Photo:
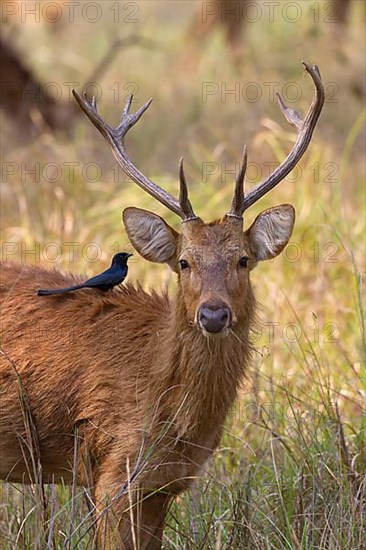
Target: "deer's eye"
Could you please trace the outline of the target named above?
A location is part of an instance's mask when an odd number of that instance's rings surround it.
[[[246,268],[248,263],[249,258],[246,256],[244,256],[239,259],[239,266],[242,267]]]
[[[186,260],[182,259],[183,260],[179,260],[179,262],[178,262],[180,266],[180,267],[182,270],[187,269],[189,268],[189,264]]]

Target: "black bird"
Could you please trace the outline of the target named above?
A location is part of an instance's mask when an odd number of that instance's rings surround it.
[[[73,286],[59,289],[49,290],[45,290],[41,289],[37,291],[37,296],[46,296],[60,294],[85,288],[94,288],[105,292],[122,283],[127,275],[128,270],[127,261],[132,254],[122,252],[114,255],[112,262],[111,267],[102,273],[89,279],[83,283],[78,284]]]

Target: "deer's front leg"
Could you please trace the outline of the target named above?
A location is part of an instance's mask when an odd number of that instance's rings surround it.
[[[118,481],[113,482],[109,475],[108,484],[102,475],[97,484],[95,494],[97,509],[97,543],[99,549],[108,550],[159,550],[161,546],[166,512],[171,501],[171,496],[161,493],[155,493],[148,495],[144,495],[142,490],[129,489],[120,496],[121,490],[120,476]]]
[[[133,516],[133,524],[131,523],[132,517],[131,513],[129,517],[125,516],[123,523],[121,525],[121,531],[124,536],[128,534],[128,545],[131,541],[137,541],[135,546],[128,546],[125,548],[137,548],[140,550],[159,550],[161,546],[166,513],[172,498],[170,496],[157,493],[155,494],[146,496],[136,499]]]

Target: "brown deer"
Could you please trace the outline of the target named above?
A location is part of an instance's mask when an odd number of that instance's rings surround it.
[[[182,219],[181,233],[177,232],[156,214],[131,206],[123,211],[123,221],[132,244],[142,257],[149,261],[168,264],[178,277],[177,295],[173,298],[128,285],[105,294],[94,290],[82,290],[70,296],[62,295],[45,300],[36,296],[36,289],[72,285],[81,279],[35,266],[4,262],[1,272],[2,350],[0,373],[0,474],[2,479],[13,482],[25,482],[34,477],[33,469],[41,472],[43,482],[56,481],[72,482],[75,465],[74,447],[77,441],[77,481],[81,484],[91,483],[95,501],[99,543],[102,548],[160,549],[165,516],[172,499],[188,487],[219,443],[225,418],[234,401],[250,356],[250,330],[256,305],[248,274],[261,261],[275,257],[284,249],[293,229],[295,214],[291,204],[278,205],[260,213],[249,229],[243,231],[243,213],[290,172],[307,149],[324,102],[324,91],[318,68],[303,63],[315,86],[315,95],[306,118],[302,121],[297,113],[279,101],[286,119],[297,127],[298,137],[288,157],[268,178],[244,196],[243,186],[247,157],[244,153],[230,210],[221,220],[206,224],[196,216],[189,199],[182,160],[180,164],[180,195],[178,201],[141,173],[125,151],[124,137],[150,105],[151,100],[133,114],[129,113],[132,97],[124,108],[121,124],[116,129],[109,126],[98,113],[95,101],[74,94],[79,105],[110,145],[123,170],[140,186]],[[26,432],[30,425],[34,427],[34,437],[30,439]],[[38,462],[32,470],[32,447]]]

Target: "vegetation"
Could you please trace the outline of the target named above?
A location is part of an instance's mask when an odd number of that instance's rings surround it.
[[[174,9],[157,2],[139,2],[138,23],[116,25],[104,1],[103,18],[94,26],[82,19],[62,26],[56,34],[48,26],[19,24],[18,46],[45,82],[56,82],[65,100],[72,80],[83,84],[113,37],[135,33],[155,40],[150,50],[136,46],[121,51],[99,84],[102,95],[98,103],[107,120],[116,121],[126,95],[135,90],[135,108],[153,96],[153,105],[128,138],[129,148],[143,170],[173,193],[177,190],[177,168],[179,157],[184,154],[191,199],[198,214],[208,221],[223,215],[231,201],[235,168],[245,142],[249,149],[248,187],[269,172],[269,164],[283,159],[296,135],[283,120],[272,92],[277,91],[300,112],[305,112],[311,99],[310,80],[301,76],[301,60],[317,63],[327,86],[328,97],[312,143],[296,172],[247,212],[246,225],[264,208],[286,201],[296,206],[297,220],[291,243],[279,259],[258,266],[252,277],[260,305],[258,326],[253,335],[254,359],[237,402],[228,418],[222,443],[190,493],[180,496],[171,508],[164,540],[165,548],[220,549],[336,550],[365,548],[366,516],[366,390],[364,280],[364,116],[362,109],[364,59],[360,42],[364,33],[361,2],[354,2],[350,27],[341,33],[321,16],[318,24],[308,2],[301,2],[302,14],[297,23],[288,23],[280,10],[271,24],[264,10],[261,19],[246,26],[241,59],[232,60],[219,31],[202,44],[192,44],[187,38],[190,17],[198,5],[175,2]],[[107,267],[115,250],[131,251],[120,220],[123,207],[134,205],[153,210],[178,228],[178,220],[119,173],[109,150],[84,116],[77,118],[73,137],[44,133],[27,146],[17,145],[17,133],[8,119],[3,126],[2,257],[93,275]],[[92,548],[91,500],[87,488],[51,486],[44,487],[1,484],[0,489],[0,549]],[[130,269],[130,280],[142,282],[147,287],[169,288],[174,293],[174,277],[166,267],[146,263],[135,256]],[[320,1],[320,16],[326,5]]]

